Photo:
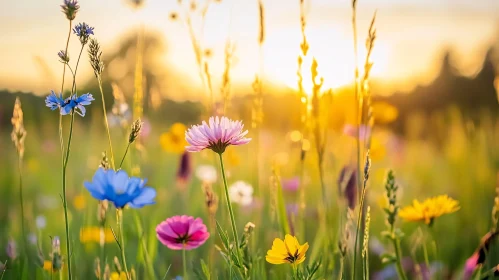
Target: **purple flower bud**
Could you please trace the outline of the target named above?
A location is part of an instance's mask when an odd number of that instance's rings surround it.
[[[357,199],[357,169],[354,167],[346,165],[341,169],[340,175],[338,179],[338,183],[340,195],[342,195],[346,198],[348,205],[349,209],[354,209],[356,205]]]
[[[181,155],[177,173],[177,182],[178,182],[182,184],[186,182],[190,179],[192,172],[192,163],[191,156],[189,152],[185,152]]]
[[[15,240],[11,239],[8,242],[7,246],[6,251],[7,256],[11,259],[14,260],[16,259],[18,255],[17,252],[17,246]]]

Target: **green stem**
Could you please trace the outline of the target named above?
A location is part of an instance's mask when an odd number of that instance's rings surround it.
[[[97,76],[100,92],[101,92],[103,111],[105,124],[107,132],[108,137],[109,145],[111,156],[111,165],[114,170],[115,168],[115,162],[110,132],[107,116],[107,114],[104,96],[101,77],[100,75]],[[120,166],[121,168],[121,163]]]
[[[18,161],[19,181],[19,187],[20,187],[19,191],[20,199],[21,218],[21,222],[22,240],[22,244],[25,257],[26,255],[27,257],[26,239],[25,230],[24,219],[25,221],[24,210],[23,190],[22,171],[22,158],[20,154],[18,154]]]
[[[62,186],[63,198],[63,203],[65,222],[66,243],[66,247],[68,256],[68,272],[69,280],[73,279],[72,278],[71,259],[72,254],[70,250],[70,241],[69,224],[67,210],[66,184],[66,172],[68,161],[70,154],[70,148],[72,137],[74,118],[75,113],[73,109],[71,116],[70,129],[69,133],[68,142],[66,150],[66,154],[64,158],[62,174],[63,188]]]
[[[407,280],[407,278],[403,269],[401,262],[401,256],[400,241],[396,238],[392,238],[393,245],[395,250],[396,258],[396,268],[399,279],[403,280]]]
[[[428,252],[426,244],[426,240],[423,240],[423,252],[426,268],[428,270],[430,266],[428,265],[430,265],[429,260]]]
[[[361,234],[361,225],[363,213],[364,204],[365,200],[367,181],[367,179],[364,179],[364,182],[360,199],[359,212],[358,216],[356,234],[355,238],[354,251],[354,258],[352,266],[353,266],[353,279],[357,279],[355,278],[356,270],[356,264],[358,243],[359,237]],[[361,172],[356,172],[359,173]]]
[[[131,280],[130,276],[128,272],[127,264],[126,260],[124,239],[123,228],[123,210],[121,209],[117,209],[117,221],[120,233],[119,232],[120,244],[120,248],[123,265],[126,276],[128,280]]]
[[[120,163],[119,169],[121,169],[123,163],[127,154],[131,143],[129,141],[128,144],[126,148],[125,152]]]
[[[3,267],[2,272],[0,276],[0,280],[2,280],[4,276],[5,272],[7,268],[7,261],[8,263],[7,259],[3,265]]]
[[[134,216],[138,234],[139,238],[141,241],[141,246],[143,253],[144,258],[148,274],[149,274],[150,279],[156,279],[154,268],[150,259],[148,251],[147,252],[146,242],[145,238],[143,238],[144,233],[143,232],[143,228],[138,214],[135,210],[134,212]]]
[[[60,144],[61,152],[61,161],[63,164],[64,160],[64,147],[63,136],[62,119],[62,115],[59,115],[59,130],[58,128]],[[67,54],[68,47],[72,29],[72,22],[70,19],[69,24],[69,29],[67,38],[66,42],[65,53]],[[68,64],[64,63],[63,66],[62,84],[61,87],[61,94],[63,94],[65,79],[66,65]]]
[[[344,256],[340,257],[340,265],[338,277],[338,280],[343,280],[344,264],[344,257],[342,257]]]
[[[292,265],[293,275],[293,279],[294,279],[298,280],[297,269],[296,264],[293,263]]]
[[[233,234],[235,241],[237,257],[239,258],[239,240],[236,225],[235,219],[230,199],[228,189],[226,178],[223,161],[222,154],[223,153],[219,153],[219,157],[222,174],[226,199],[226,201],[228,209],[230,215],[231,223]]]
[[[354,61],[355,65],[354,76],[355,78],[354,83],[355,101],[356,99],[355,110],[357,130],[356,144],[357,156],[356,166],[359,171],[357,174],[357,189],[359,193],[361,190],[361,176],[360,172],[361,158],[360,131],[360,124],[361,120],[360,115],[360,108],[359,87],[358,83],[359,77],[358,56],[357,35],[356,7],[356,0],[352,0],[352,23],[353,33],[354,55]],[[359,228],[357,228],[354,251],[354,258],[352,266],[352,279],[356,280],[355,276],[356,274],[357,243],[358,243]],[[363,202],[361,197],[361,207],[358,213],[362,213]],[[360,228],[361,215],[359,215],[359,220],[358,225]]]
[[[185,267],[187,267],[186,254],[186,250],[184,249],[182,250],[183,264],[183,272],[184,278],[182,279],[188,280],[187,272],[187,268]]]

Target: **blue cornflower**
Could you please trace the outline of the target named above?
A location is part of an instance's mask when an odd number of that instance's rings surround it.
[[[89,26],[89,25],[84,22],[82,23],[80,23],[73,28],[73,31],[75,35],[79,37],[80,41],[82,44],[86,44],[90,35],[94,35],[94,31],[93,33],[94,28]]]
[[[65,115],[70,114],[73,109],[78,114],[83,117],[85,116],[86,110],[84,106],[89,105],[94,99],[91,93],[87,93],[82,95],[78,97],[74,95],[63,100],[62,93],[60,93],[58,97],[55,92],[51,90],[51,94],[45,99],[46,106],[53,110],[60,108],[60,114]]]
[[[78,11],[80,7],[77,0],[64,0],[64,2],[61,6],[63,12],[66,16],[68,20],[74,20]]]
[[[155,189],[145,186],[147,181],[144,179],[133,177],[129,178],[126,172],[122,170],[116,171],[99,168],[95,173],[91,182],[86,182],[83,184],[93,197],[99,200],[107,200],[111,202],[119,209],[124,208],[127,204],[133,208],[141,208],[146,205],[153,204],[156,193]]]

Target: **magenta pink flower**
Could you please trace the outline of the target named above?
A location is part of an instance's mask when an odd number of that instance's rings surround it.
[[[216,117],[210,117],[209,124],[203,121],[201,125],[194,125],[186,131],[186,141],[191,145],[186,147],[186,151],[191,152],[198,152],[205,149],[210,149],[219,154],[223,153],[228,145],[241,145],[249,143],[251,139],[243,137],[249,132],[247,131],[242,131],[244,126],[241,121],[233,121],[226,117]]]
[[[174,216],[163,221],[156,227],[157,237],[162,244],[173,250],[191,250],[203,245],[210,235],[201,218],[195,218],[191,216],[181,215],[183,216]]]

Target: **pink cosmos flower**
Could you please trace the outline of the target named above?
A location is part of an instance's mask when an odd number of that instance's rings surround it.
[[[244,126],[241,121],[233,121],[226,117],[216,117],[210,117],[208,124],[204,120],[201,125],[194,125],[186,131],[186,141],[191,145],[186,147],[186,151],[191,152],[198,152],[206,149],[210,149],[219,154],[223,153],[228,145],[241,145],[249,143],[251,139],[243,137],[249,132],[247,131],[242,131]]]
[[[195,218],[191,216],[181,215],[183,216],[173,216],[160,223],[156,228],[157,237],[162,244],[173,250],[191,250],[203,245],[210,235],[201,218]]]

